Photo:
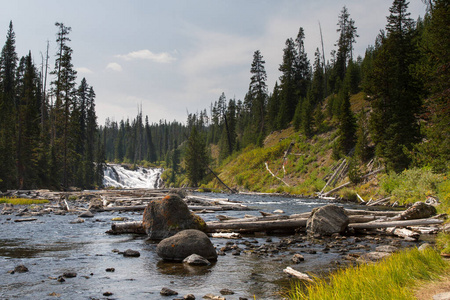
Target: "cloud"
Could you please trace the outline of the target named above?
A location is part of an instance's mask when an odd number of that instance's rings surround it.
[[[76,73],[83,74],[91,74],[94,72],[89,69],[85,67],[81,67],[79,68],[74,69],[78,72]]]
[[[111,63],[109,63],[106,67],[106,69],[119,72],[122,71],[122,68],[120,64],[113,62]]]
[[[116,57],[124,59],[128,61],[131,60],[148,60],[153,61],[159,63],[170,63],[176,60],[177,59],[170,54],[166,52],[156,53],[154,53],[147,49],[145,49],[143,50],[134,51],[124,55],[116,55]]]

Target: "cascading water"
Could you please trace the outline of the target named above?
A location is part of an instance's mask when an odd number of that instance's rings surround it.
[[[107,164],[104,174],[103,183],[105,187],[128,188],[144,188],[153,189],[160,188],[162,184],[161,175],[164,169],[160,168],[148,168],[138,167],[134,170],[130,170],[126,168],[121,165],[115,164]]]

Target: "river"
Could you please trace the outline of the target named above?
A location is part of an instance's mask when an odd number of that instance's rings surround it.
[[[96,214],[93,218],[86,218],[84,223],[70,224],[77,216],[72,214],[60,215],[49,214],[37,217],[37,221],[16,223],[17,215],[0,215],[0,269],[2,273],[0,279],[0,299],[174,299],[158,294],[163,287],[168,287],[178,292],[180,297],[187,294],[194,294],[197,300],[209,293],[220,295],[219,290],[226,288],[236,293],[225,298],[230,299],[246,298],[251,299],[282,299],[281,292],[290,286],[290,280],[282,270],[289,265],[303,272],[312,272],[316,274],[327,271],[343,261],[342,251],[325,246],[331,241],[315,241],[307,239],[304,234],[300,234],[300,239],[287,248],[265,256],[255,255],[248,251],[242,251],[240,255],[231,255],[219,256],[218,261],[207,267],[190,267],[185,265],[164,262],[156,254],[156,242],[147,240],[145,236],[131,234],[119,235],[109,235],[105,233],[111,226],[112,218],[120,216],[132,220],[141,220],[143,213],[127,212],[104,212]],[[209,197],[226,197],[233,200],[239,200],[251,207],[251,211],[230,211],[222,214],[239,217],[245,214],[259,215],[259,210],[270,212],[280,208],[288,214],[305,212],[319,206],[326,205],[327,201],[288,197],[208,194]],[[230,241],[245,250],[245,242],[260,245],[279,242],[286,236],[244,236],[244,239]],[[354,248],[357,237],[344,238],[349,248],[345,253],[368,251],[376,246],[368,244]],[[140,257],[130,258],[117,254],[116,250],[122,251],[132,249],[140,252]],[[21,264],[25,265],[30,272],[10,274],[6,272]],[[305,261],[298,265],[293,265],[291,258],[294,253],[300,253],[305,257]],[[65,283],[55,280],[65,272],[77,272],[76,278],[66,278]],[[212,242],[218,250],[231,240],[212,238]],[[215,219],[215,214],[200,214],[206,221]],[[388,244],[392,242],[384,237],[378,242]],[[115,272],[106,272],[107,268],[114,268]],[[111,296],[102,296],[106,292],[111,292]]]

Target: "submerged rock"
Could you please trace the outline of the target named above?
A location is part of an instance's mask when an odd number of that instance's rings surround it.
[[[187,257],[193,254],[199,255],[209,260],[217,261],[217,254],[215,248],[206,234],[201,231],[193,229],[189,229],[180,232],[171,237],[164,239],[158,244],[156,249],[158,256],[165,260],[182,262]]]
[[[307,227],[306,227],[308,234],[313,235],[331,235],[337,233],[343,233],[346,229],[349,223],[349,219],[345,211],[342,207],[337,206],[333,204],[330,204],[313,210],[307,222]]]
[[[128,249],[124,251],[123,254],[124,257],[138,257],[140,256],[140,252],[135,250],[129,249]]]
[[[170,194],[160,200],[156,200],[150,201],[143,214],[143,226],[145,231],[151,239],[163,239],[171,236],[185,229],[195,229],[204,231],[206,227],[206,223],[199,217],[193,213],[190,212],[186,203],[176,194]]]
[[[196,254],[192,254],[184,259],[182,263],[186,263],[190,265],[197,265],[199,266],[210,265],[210,263],[208,260],[201,256]]]

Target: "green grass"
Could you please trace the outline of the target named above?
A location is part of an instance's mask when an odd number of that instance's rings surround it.
[[[438,278],[439,275],[449,270],[449,264],[440,257],[439,253],[430,248],[420,251],[416,248],[411,250],[404,250],[376,264],[361,265],[340,270],[332,274],[326,279],[316,278],[315,283],[306,286],[300,282],[295,284],[289,294],[289,299],[309,299],[360,300],[368,299],[373,300],[380,299],[414,299],[414,292],[413,288],[418,281],[423,280],[432,280]]]
[[[17,198],[0,198],[0,203],[9,203],[15,205],[25,205],[40,204],[49,203],[49,200],[43,199],[44,200],[36,199]]]

